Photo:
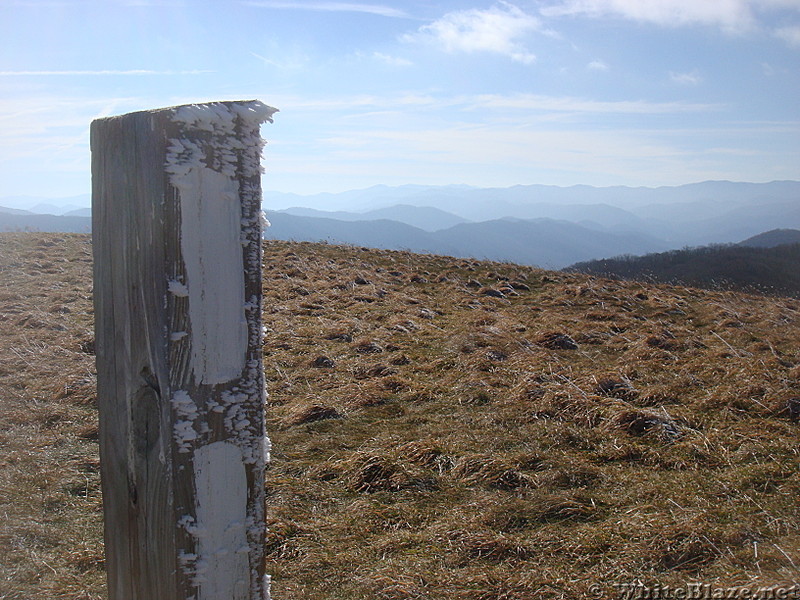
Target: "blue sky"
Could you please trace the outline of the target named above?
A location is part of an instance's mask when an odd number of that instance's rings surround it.
[[[168,0],[0,1],[0,196],[25,195],[59,197],[90,191],[89,122],[98,117],[189,102],[257,98],[281,111],[265,127],[264,189],[299,193],[334,192],[380,184],[463,184],[504,187],[519,184],[660,186],[716,179],[756,182],[800,178],[800,0],[642,0],[388,1],[264,0],[215,2]]]

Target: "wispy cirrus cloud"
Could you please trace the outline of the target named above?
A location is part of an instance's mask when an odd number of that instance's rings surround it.
[[[4,4],[11,7],[30,8],[49,8],[72,7],[79,3],[74,0],[43,0],[40,2],[37,0],[13,0]]]
[[[91,3],[84,0],[9,0],[3,4],[13,7],[41,9],[41,8],[88,7]],[[108,3],[124,7],[185,7],[189,5],[188,0],[113,0]]]
[[[690,144],[671,130],[624,128],[620,129],[592,128],[578,130],[568,127],[521,126],[517,123],[495,123],[431,122],[422,127],[408,128],[387,128],[380,125],[355,131],[350,128],[328,131],[317,140],[323,150],[330,173],[341,177],[349,173],[373,176],[376,182],[394,181],[398,163],[413,163],[418,181],[457,181],[480,186],[503,186],[509,177],[520,182],[560,182],[559,178],[596,185],[615,185],[622,181],[629,185],[669,185],[708,179],[740,179],[759,172],[754,166],[775,159],[770,153],[750,148],[745,140],[759,135],[757,131],[745,129],[735,133],[739,147],[719,146],[730,131],[711,128],[684,133],[700,134]],[[300,174],[307,172],[307,161],[289,156],[278,157],[283,172],[292,169]],[[730,155],[741,155],[732,169]],[[785,164],[776,174],[786,174],[788,170]],[[381,160],[390,153],[392,161]]]
[[[788,26],[779,28],[774,31],[774,35],[785,42],[789,45],[795,47],[800,47],[800,24],[795,26]]]
[[[306,56],[301,54],[292,54],[278,53],[272,56],[267,56],[251,51],[250,54],[265,65],[283,70],[295,70],[303,68],[307,65],[310,59]]]
[[[729,30],[739,30],[750,27],[753,23],[753,16],[749,8],[747,0],[706,0],[701,2],[696,0],[563,0],[553,5],[543,8],[542,13],[549,16],[582,15],[593,17],[618,17],[668,26],[677,26],[691,24],[717,25]]]
[[[586,65],[589,70],[600,71],[608,71],[609,69],[608,64],[601,60],[593,60]]]
[[[504,55],[517,62],[528,64],[534,63],[536,57],[524,44],[524,37],[542,30],[542,23],[538,18],[523,11],[513,4],[503,2],[487,9],[473,9],[454,11],[427,25],[421,26],[417,32],[404,35],[401,40],[412,43],[428,43],[439,47],[447,53],[470,53],[485,52]]]
[[[413,63],[405,58],[397,57],[378,52],[374,52],[372,56],[375,60],[388,65],[396,67],[407,67],[412,65]]]
[[[300,2],[284,0],[252,0],[243,2],[243,4],[254,7],[328,12],[357,12],[395,18],[407,18],[408,16],[404,11],[391,7],[383,5],[340,2]]]
[[[493,111],[499,114],[509,114],[508,110],[532,113],[550,113],[594,115],[635,114],[644,115],[697,113],[721,110],[725,105],[707,103],[628,101],[604,101],[568,96],[557,96],[533,94],[485,94],[446,96],[409,92],[397,95],[365,95],[308,99],[288,96],[274,99],[275,104],[292,107],[295,111],[310,112],[342,111],[347,114],[404,109],[429,112],[466,113],[478,112],[482,114]]]
[[[19,193],[18,180],[26,186],[46,172],[49,177],[38,186],[45,195],[60,196],[85,192],[87,175],[90,171],[89,127],[92,120],[136,109],[146,108],[148,104],[136,98],[109,98],[87,96],[71,97],[56,93],[16,95],[10,94],[8,89],[2,89],[4,94],[0,100],[0,177],[4,183],[0,187],[0,195]]]
[[[546,16],[569,16],[616,17],[670,27],[693,25],[716,26],[729,33],[741,33],[759,27],[759,18],[761,13],[779,10],[800,11],[800,1],[795,0],[602,0],[557,0],[541,9],[541,13]]]
[[[201,75],[215,72],[208,70],[153,70],[136,69],[132,70],[18,70],[0,71],[0,76],[5,77],[32,76],[159,76],[190,75]]]
[[[670,80],[674,83],[681,85],[697,85],[703,81],[703,76],[697,71],[695,70],[690,72],[669,72]]]
[[[481,95],[464,99],[464,103],[473,104],[475,108],[502,110],[514,109],[518,110],[594,114],[666,114],[696,112],[701,112],[719,109],[721,105],[698,103],[672,102],[622,101],[602,101],[564,96],[551,96],[532,94],[516,94],[512,95]]]

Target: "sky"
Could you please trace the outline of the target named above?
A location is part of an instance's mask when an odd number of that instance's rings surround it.
[[[140,110],[215,100],[258,99],[279,110],[272,124],[265,124],[264,189],[305,194],[402,184],[504,187],[521,184],[662,186],[716,179],[759,182],[800,178],[800,0],[378,0],[337,2],[324,0],[0,0],[0,197],[24,195],[54,198],[91,192],[89,125],[94,119]]]

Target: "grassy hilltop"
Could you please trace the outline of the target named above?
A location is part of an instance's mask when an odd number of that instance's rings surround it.
[[[681,585],[691,582],[756,588],[800,579],[800,458],[797,441],[800,430],[800,300],[615,281],[504,264],[310,243],[267,242],[265,246],[264,292],[265,366],[269,387],[269,428],[275,451],[268,475],[268,564],[275,600],[617,598],[614,583]],[[91,250],[87,235],[1,234],[0,251],[0,600],[104,599],[91,308]]]

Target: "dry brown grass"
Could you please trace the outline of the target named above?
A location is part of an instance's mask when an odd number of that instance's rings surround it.
[[[95,385],[91,304],[91,250],[87,236],[59,235],[4,234],[0,236],[0,431],[0,599],[92,599],[104,597],[101,500],[99,486],[99,462],[92,432],[96,432]]]
[[[697,580],[720,586],[782,584],[800,578],[800,483],[797,400],[800,396],[800,303],[795,300],[602,280],[504,264],[326,245],[269,242],[265,245],[265,366],[270,392],[270,428],[275,450],[267,478],[270,522],[268,565],[275,599],[511,599],[591,597],[589,584],[640,581],[671,585]],[[0,598],[102,598],[102,562],[90,327],[88,240],[82,236],[1,235],[0,465]]]

